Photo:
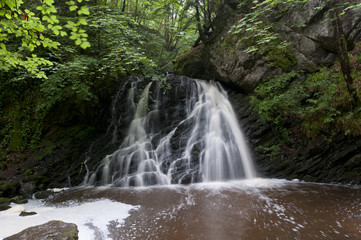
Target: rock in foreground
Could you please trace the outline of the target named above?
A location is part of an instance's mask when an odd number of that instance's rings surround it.
[[[35,240],[78,240],[78,229],[76,225],[72,223],[67,223],[60,221],[51,221],[44,224],[28,228],[16,234],[6,238],[3,240],[18,240],[20,239]]]

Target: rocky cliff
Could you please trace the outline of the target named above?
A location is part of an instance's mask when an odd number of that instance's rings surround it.
[[[177,73],[199,78],[219,80],[231,90],[230,97],[253,146],[257,163],[262,174],[267,177],[296,178],[311,181],[357,183],[361,183],[361,139],[356,136],[347,136],[339,132],[329,137],[319,136],[308,137],[300,131],[302,119],[296,117],[285,122],[282,127],[286,129],[289,139],[284,143],[275,124],[261,120],[254,107],[250,103],[250,96],[255,95],[254,89],[270,77],[280,76],[293,70],[301,73],[297,81],[304,81],[308,76],[322,67],[329,68],[333,67],[337,59],[336,41],[331,23],[328,8],[323,0],[314,0],[290,9],[280,9],[279,14],[275,14],[267,20],[274,25],[273,29],[281,40],[290,43],[286,51],[280,51],[273,49],[263,54],[245,53],[243,48],[237,43],[240,36],[231,33],[231,27],[239,24],[239,20],[252,10],[244,4],[242,8],[237,8],[237,2],[227,1],[218,13],[215,22],[216,29],[210,41],[206,42],[187,52],[177,59],[175,69]],[[360,40],[361,34],[361,19],[356,12],[347,12],[342,18],[343,27],[349,50],[353,49]]]
[[[243,91],[250,93],[261,82],[265,79],[274,75],[278,75],[292,68],[301,69],[310,72],[321,66],[328,66],[333,65],[336,59],[337,51],[331,21],[326,20],[330,18],[328,9],[323,0],[313,0],[306,2],[303,6],[299,6],[279,14],[271,19],[269,19],[270,23],[275,23],[275,29],[282,41],[290,43],[290,52],[285,52],[271,51],[267,54],[251,54],[245,53],[241,46],[237,42],[239,36],[232,34],[231,27],[238,24],[239,20],[251,9],[239,9],[236,2],[228,1],[220,8],[217,16],[214,21],[216,29],[208,42],[202,44],[179,57],[176,61],[175,72],[177,73],[205,79],[214,79],[224,83],[235,85]],[[354,48],[355,44],[361,39],[361,19],[357,12],[350,12],[342,16],[343,29],[350,49]]]

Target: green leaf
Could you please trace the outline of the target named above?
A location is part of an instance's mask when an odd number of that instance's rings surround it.
[[[54,0],[44,0],[44,3],[48,5],[53,5],[54,4]]]
[[[91,46],[89,42],[84,42],[79,46],[84,49],[85,49]]]
[[[51,19],[54,23],[59,23],[59,21],[55,15],[53,15],[52,14]]]
[[[76,39],[75,43],[76,45],[80,45],[82,43],[81,39],[77,38],[79,39]]]
[[[87,25],[87,22],[85,17],[80,17],[78,21],[79,24],[82,25]]]
[[[75,5],[75,2],[73,1],[69,1],[65,3],[68,5]]]
[[[70,11],[74,11],[79,7],[77,6],[70,6],[69,9]],[[78,10],[78,12],[79,12],[79,11]]]
[[[89,15],[90,13],[88,7],[84,6],[82,6],[80,10],[78,12],[79,15]]]

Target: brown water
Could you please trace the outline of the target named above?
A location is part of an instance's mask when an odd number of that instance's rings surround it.
[[[110,239],[137,239],[142,240],[149,239],[178,240],[193,239],[197,240],[274,239],[361,239],[361,188],[341,185],[317,184],[276,180],[256,179],[258,180],[243,181],[228,183],[212,183],[183,186],[137,188],[102,188],[72,189],[63,194],[59,195],[51,201],[51,204],[57,204],[68,200],[87,201],[103,198],[139,206],[136,210],[132,210],[130,216],[121,224],[113,220],[108,226]]]

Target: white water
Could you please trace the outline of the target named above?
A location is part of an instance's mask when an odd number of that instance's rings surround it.
[[[185,108],[186,116],[182,119],[174,119],[179,122],[172,130],[167,133],[156,131],[154,125],[162,124],[159,120],[162,113],[159,109],[159,105],[164,104],[166,109],[168,102],[162,102],[159,86],[154,87],[156,92],[156,99],[150,105],[152,84],[150,82],[144,89],[137,104],[135,104],[136,93],[136,83],[130,88],[127,101],[130,107],[135,109],[133,119],[129,127],[128,133],[119,149],[112,153],[105,156],[98,168],[92,173],[88,173],[84,181],[86,185],[105,185],[126,186],[167,185],[173,183],[208,181],[219,181],[239,179],[251,179],[257,177],[253,164],[250,152],[234,111],[228,99],[227,94],[219,84],[187,79],[187,84],[189,95],[184,104],[179,107]],[[177,131],[181,139],[186,139],[184,145],[179,147],[181,152],[175,155],[172,143]]]
[[[240,159],[242,164],[246,179],[256,178],[256,175],[251,156],[249,150],[233,109],[227,98],[226,92],[219,86],[218,87],[214,84],[209,84],[199,81],[201,92],[199,92],[200,99],[192,113],[196,116],[197,121],[193,131],[197,134],[202,124],[206,124],[206,145],[201,157],[203,160],[201,170],[205,181],[217,181],[229,179],[239,179],[241,175]],[[197,120],[203,110],[207,116],[205,122]],[[192,146],[192,137],[189,142]]]
[[[117,202],[106,199],[102,199],[100,200],[82,203],[70,202],[65,202],[63,207],[45,206],[40,200],[29,200],[28,204],[20,205],[13,205],[12,208],[5,211],[0,212],[0,239],[13,235],[29,227],[39,225],[54,220],[58,220],[70,223],[74,223],[78,226],[79,234],[79,240],[86,240],[95,239],[94,236],[101,236],[101,239],[108,239],[108,225],[110,221],[118,221],[119,225],[129,216],[129,211],[132,209],[136,209],[137,207],[127,204]],[[32,211],[38,213],[35,215],[23,217],[19,216],[19,213],[24,210],[28,212]],[[95,227],[96,233],[92,227]]]

